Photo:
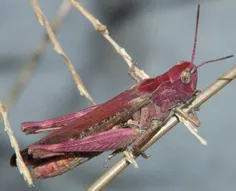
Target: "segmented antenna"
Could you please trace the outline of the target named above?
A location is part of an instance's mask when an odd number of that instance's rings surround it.
[[[195,56],[196,50],[197,41],[198,31],[199,20],[200,10],[200,4],[198,4],[197,11],[196,23],[195,30],[195,34],[193,47],[192,54],[191,63],[193,64]]]
[[[197,39],[198,35],[199,18],[200,14],[200,4],[198,4],[197,11],[196,21],[195,32],[194,42],[193,47],[192,54],[191,63],[193,64],[196,52]],[[206,61],[200,64],[194,69],[191,71],[192,73],[196,71],[198,68],[206,64],[219,61],[227,59],[232,57],[235,55],[230,55],[228,56],[216,59]]]
[[[235,55],[230,55],[228,56],[227,56],[220,58],[206,61],[198,65],[197,64],[197,69],[202,66],[206,64],[219,61],[227,59],[232,57]]]

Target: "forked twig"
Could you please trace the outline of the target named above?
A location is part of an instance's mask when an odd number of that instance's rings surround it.
[[[44,53],[47,46],[50,42],[47,32],[43,35],[42,41],[41,39],[40,45],[37,51],[34,52],[30,59],[28,63],[25,64],[17,78],[16,82],[14,84],[11,88],[7,97],[7,99],[5,102],[5,107],[9,110],[19,96],[22,91],[26,85],[32,75],[33,71],[35,70],[38,65],[39,60],[40,58]],[[71,3],[67,1],[69,0],[64,0],[59,9],[56,17],[52,22],[51,27],[55,34],[60,27],[66,16],[67,16],[71,9]]]
[[[20,172],[23,176],[29,187],[30,186],[34,186],[32,179],[32,178],[28,169],[23,161],[22,157],[20,153],[20,149],[17,141],[15,137],[14,136],[13,131],[11,129],[9,121],[7,116],[7,112],[0,99],[0,112],[3,118],[5,127],[5,131],[6,131],[9,137],[11,144],[11,145],[15,152],[16,156],[16,161],[18,168]]]
[[[47,31],[49,37],[51,41],[54,46],[55,51],[64,58],[65,62],[70,70],[75,81],[78,89],[79,89],[81,95],[85,96],[92,104],[96,104],[95,103],[84,85],[80,77],[77,73],[73,65],[70,60],[65,53],[62,48],[60,44],[56,38],[55,34],[54,34],[50,25],[43,13],[40,7],[37,2],[37,0],[30,0],[30,2],[35,12],[37,18],[41,25],[44,26]]]
[[[188,112],[192,110],[192,109],[196,109],[198,108],[209,99],[234,79],[236,78],[236,66],[233,67],[233,68],[226,73],[220,78],[215,81],[209,86],[202,91],[201,92],[193,101],[190,105],[186,105],[184,108],[184,112]],[[102,189],[125,169],[129,164],[126,160],[125,158],[122,158],[110,168],[99,178],[88,188],[88,191],[97,191]],[[173,128],[173,127],[179,123],[178,119],[174,114],[163,127],[155,133],[153,134],[152,138],[148,140],[140,146],[141,150],[144,151],[147,149]],[[140,153],[136,153],[133,149],[132,151],[131,150],[132,154],[133,154],[134,158],[138,157]]]
[[[76,0],[70,0],[74,7],[90,21],[94,27],[96,31],[100,32],[100,33],[115,49],[119,55],[121,55],[126,62],[129,68],[134,70],[135,74],[141,79],[145,79],[150,77],[142,70],[141,70],[135,66],[130,55],[126,52],[124,48],[121,47],[112,39],[106,26],[104,25],[89,12]]]

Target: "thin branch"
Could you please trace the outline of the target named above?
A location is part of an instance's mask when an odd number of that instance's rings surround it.
[[[20,149],[17,141],[15,137],[14,136],[13,131],[11,129],[9,121],[7,116],[7,112],[1,101],[0,99],[0,112],[3,118],[5,127],[5,131],[6,131],[9,137],[11,144],[12,148],[15,150],[16,156],[16,161],[18,168],[20,172],[23,176],[29,187],[34,186],[32,179],[32,178],[28,169],[23,161],[22,157],[20,153]]]
[[[38,50],[34,52],[30,59],[28,63],[25,64],[20,73],[16,81],[10,90],[5,103],[5,107],[6,107],[8,111],[11,107],[16,101],[22,91],[25,87],[30,78],[37,67],[39,62],[40,57],[43,55],[47,47],[50,42],[47,32],[45,32],[39,46]],[[52,21],[52,30],[53,30],[55,34],[57,31],[61,26],[66,16],[67,16],[71,9],[71,3],[66,0],[61,4],[61,5],[57,13],[57,14],[56,18]]]
[[[200,93],[190,104],[185,106],[184,108],[184,112],[188,112],[192,110],[192,109],[196,109],[200,107],[201,105],[207,101],[219,91],[234,79],[236,78],[236,66],[233,67],[233,68],[226,73],[220,78],[215,81],[209,86],[202,91]],[[102,189],[125,169],[129,164],[126,160],[125,158],[122,158],[110,168],[99,178],[88,188],[88,191],[97,191]],[[169,119],[167,123],[159,130],[155,133],[153,134],[152,138],[148,140],[148,141],[141,145],[141,150],[144,151],[147,149],[173,128],[175,126],[179,123],[178,119],[175,114],[169,118]],[[140,155],[133,150],[132,149],[132,153],[134,157],[135,158],[136,158]]]
[[[70,0],[74,7],[90,21],[94,27],[96,31],[100,32],[101,35],[114,47],[118,54],[120,54],[126,62],[129,68],[134,70],[135,74],[141,79],[145,79],[150,77],[142,70],[141,70],[135,66],[130,55],[126,52],[124,48],[121,47],[112,39],[106,26],[104,25],[89,12],[76,0]]]
[[[29,186],[33,186],[32,177],[31,179],[30,173],[28,169],[25,165],[20,154],[18,144],[11,130],[9,122],[7,118],[7,114],[5,110],[9,110],[14,103],[15,103],[17,99],[29,80],[29,79],[33,72],[36,68],[38,64],[38,61],[45,51],[45,50],[50,42],[50,40],[48,37],[47,33],[45,33],[40,43],[40,46],[37,51],[33,54],[28,63],[27,62],[21,71],[16,81],[12,87],[7,98],[5,105],[5,107],[1,104],[1,100],[0,103],[0,109],[2,116],[4,117],[0,119],[0,123],[3,118],[5,124],[5,129],[7,132],[10,138],[11,144],[15,150],[15,151],[17,158],[17,165],[19,169],[19,170],[23,175]],[[70,11],[71,9],[71,3],[70,3],[66,0],[61,4],[61,5],[57,13],[57,14],[56,18],[52,21],[52,29],[53,29],[55,33],[60,27],[65,18]]]
[[[65,53],[62,48],[60,44],[56,38],[55,34],[54,34],[50,25],[43,13],[37,2],[37,0],[30,0],[30,2],[35,12],[37,18],[41,25],[44,26],[47,31],[49,37],[51,41],[54,46],[55,51],[64,58],[65,62],[67,65],[72,74],[73,77],[78,89],[79,89],[81,95],[86,97],[92,104],[96,104],[95,103],[85,87],[80,77],[75,70],[73,65],[70,60]]]

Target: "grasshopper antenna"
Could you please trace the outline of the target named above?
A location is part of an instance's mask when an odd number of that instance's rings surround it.
[[[191,63],[193,64],[196,52],[197,39],[198,35],[198,28],[199,22],[200,8],[200,4],[198,4],[197,10],[196,23],[195,30],[195,34],[193,48],[192,52]]]
[[[200,4],[198,4],[197,9],[196,23],[195,30],[195,34],[193,48],[192,52],[191,63],[193,64],[196,52],[197,39],[198,35],[199,20],[200,12]],[[219,61],[227,59],[232,57],[235,55],[230,55],[228,56],[227,56],[220,58],[206,61],[198,65],[195,69],[191,71],[192,73],[197,69],[202,66],[206,64]]]
[[[228,56],[227,56],[220,58],[206,61],[198,65],[197,65],[196,69],[197,69],[202,66],[206,64],[215,62],[223,60],[228,59],[234,56],[235,55],[230,55]]]

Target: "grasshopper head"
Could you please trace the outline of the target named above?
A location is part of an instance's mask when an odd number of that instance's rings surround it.
[[[170,80],[173,85],[173,86],[177,93],[180,100],[183,101],[187,101],[193,94],[196,89],[197,84],[198,76],[197,72],[198,68],[206,64],[226,59],[233,57],[233,55],[228,56],[204,62],[198,65],[197,66],[193,64],[196,52],[197,39],[198,33],[199,18],[200,12],[200,5],[198,5],[197,9],[197,13],[195,30],[195,34],[193,47],[191,61],[181,61],[179,62],[167,72]]]
[[[187,101],[193,94],[196,89],[198,77],[197,71],[197,67],[189,61],[183,61],[179,62],[167,72],[167,74],[169,77],[171,83],[179,96],[180,100],[183,101]]]
[[[178,63],[167,72],[167,73],[169,77],[170,81],[173,85],[174,88],[178,94],[181,101],[187,101],[193,94],[196,89],[197,84],[198,76],[197,72],[200,67],[209,63],[211,63],[227,59],[233,57],[233,55],[230,55],[228,56],[212,60],[209,60],[202,63],[196,66],[192,62],[188,61],[184,61],[176,62]]]
[[[194,64],[194,60],[196,51],[197,39],[200,10],[200,5],[198,5],[197,10],[196,24],[195,31],[195,35],[192,53],[191,61],[181,61],[179,62],[165,73],[163,75],[153,78],[145,80],[137,87],[140,92],[147,92],[152,94],[151,99],[161,107],[163,111],[165,111],[173,107],[177,103],[175,102],[185,101],[189,100],[193,95],[195,91],[197,86],[198,74],[198,68],[206,64],[226,59],[232,57],[233,55],[228,56],[221,58],[207,61],[197,65]]]

